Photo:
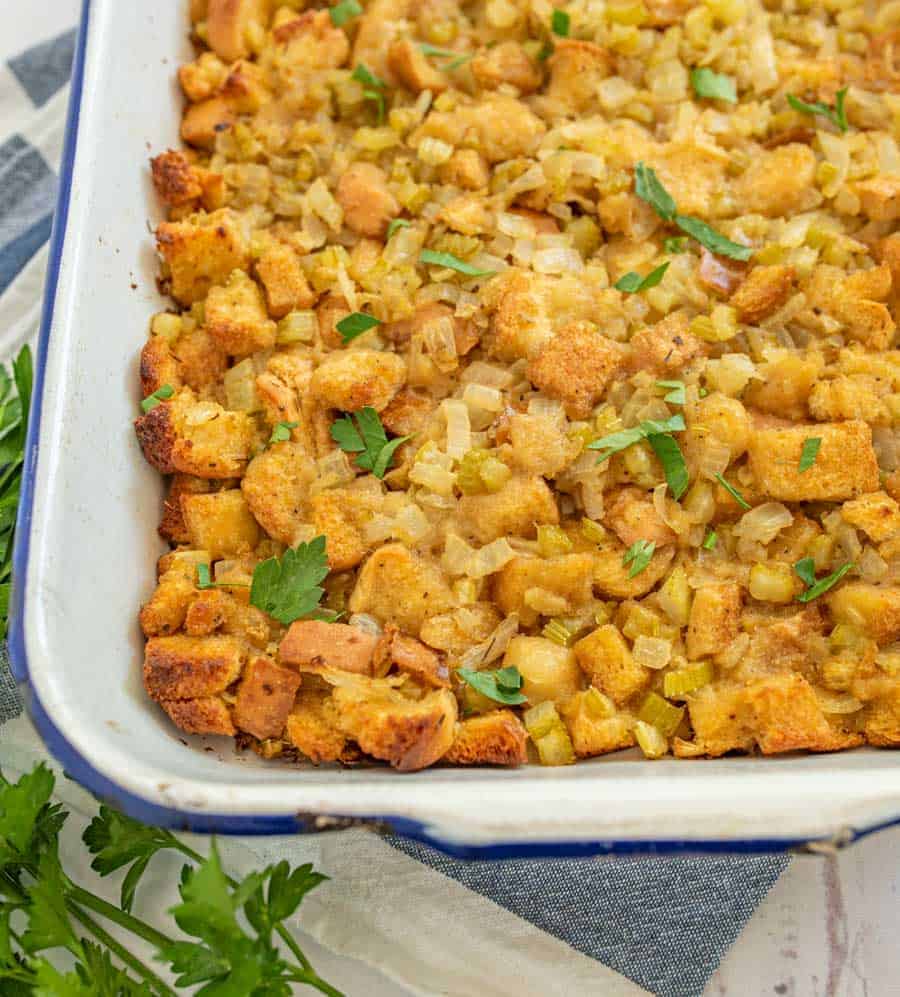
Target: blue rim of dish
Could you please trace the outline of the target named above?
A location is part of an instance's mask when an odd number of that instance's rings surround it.
[[[467,843],[443,837],[423,822],[393,815],[344,818],[330,815],[282,814],[239,815],[190,812],[158,805],[127,791],[94,768],[62,734],[41,704],[30,682],[25,636],[25,581],[28,568],[41,413],[47,354],[70,204],[84,77],[85,59],[91,0],[84,0],[72,72],[71,89],[60,174],[58,200],[52,228],[21,491],[13,564],[14,568],[8,648],[14,676],[24,689],[27,710],[51,754],[63,765],[66,773],[97,797],[125,813],[148,824],[195,832],[243,835],[287,834],[321,832],[325,829],[367,825],[426,844],[454,858],[485,860],[537,857],[585,857],[604,854],[773,853],[815,845],[807,839],[780,837],[741,839],[580,840],[499,842],[485,845]],[[849,829],[843,845],[899,823],[899,817],[861,829]]]

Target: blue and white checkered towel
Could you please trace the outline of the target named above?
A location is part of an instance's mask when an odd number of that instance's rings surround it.
[[[692,997],[702,994],[717,965],[788,862],[784,856],[624,858],[466,863],[445,857],[424,845],[356,830],[304,838],[232,839],[222,844],[226,859],[237,869],[284,856],[292,861],[313,861],[333,878],[303,905],[303,928],[324,947],[370,964],[415,993],[478,997],[573,995]],[[0,0],[0,23],[8,26],[0,39],[0,359],[6,359],[36,332],[61,141],[77,10],[76,0]],[[7,721],[0,736],[0,764],[13,775],[44,755],[41,744],[23,716],[12,680],[0,661],[0,723]],[[139,899],[149,916],[174,902],[174,875],[159,874]],[[76,814],[93,810],[87,795],[64,781],[59,789]]]

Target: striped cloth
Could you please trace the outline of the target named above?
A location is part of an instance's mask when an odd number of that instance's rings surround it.
[[[277,858],[314,862],[333,878],[304,904],[302,923],[311,936],[328,949],[367,962],[413,993],[485,997],[601,994],[610,997],[650,993],[666,997],[700,996],[722,957],[789,861],[783,856],[670,857],[488,862],[459,862],[415,842],[354,830],[313,837],[230,839],[222,844],[225,858],[237,870]],[[6,359],[36,332],[52,212],[77,14],[76,0],[0,0],[0,23],[9,26],[0,39],[0,359]],[[24,715],[4,662],[0,660],[0,723],[6,721],[0,743],[0,764],[12,776],[44,757],[44,749]],[[148,919],[174,902],[174,875],[157,875],[139,898]],[[90,814],[93,804],[79,788],[60,780],[60,791],[76,817],[68,839],[74,849],[81,814]]]

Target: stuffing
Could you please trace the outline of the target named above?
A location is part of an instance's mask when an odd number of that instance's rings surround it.
[[[408,89],[417,94],[427,89],[434,94],[442,93],[448,86],[447,76],[434,68],[421,48],[410,39],[400,39],[393,43],[388,50],[388,66],[396,78]]]
[[[272,245],[263,252],[256,265],[256,273],[264,289],[269,315],[274,319],[279,319],[296,309],[311,309],[317,298],[311,289],[295,252],[290,246],[281,243]]]
[[[312,686],[309,682],[304,682],[294,705],[286,720],[284,736],[288,743],[314,764],[340,761],[347,762],[354,761],[358,754],[338,725],[338,716],[329,690]]]
[[[212,559],[234,558],[249,552],[255,547],[260,537],[259,527],[240,489],[235,488],[204,494],[183,494],[181,498],[182,514],[191,547],[208,552]]]
[[[212,287],[207,297],[205,307],[205,328],[227,354],[239,358],[275,346],[276,324],[269,319],[263,294],[258,285],[242,270],[234,270],[225,285]]]
[[[547,64],[550,71],[550,79],[546,91],[549,98],[560,103],[567,113],[573,114],[587,110],[596,99],[598,84],[611,73],[611,58],[607,51],[594,43],[565,38],[556,40],[553,53]]]
[[[688,331],[688,322],[684,313],[673,313],[652,326],[646,327],[636,332],[630,341],[630,363],[635,370],[646,370],[664,375],[668,372],[678,372],[703,350],[703,343]]]
[[[476,56],[470,61],[470,68],[473,76],[480,87],[485,90],[495,90],[504,84],[514,87],[522,94],[532,93],[540,87],[543,75],[519,43],[510,40],[501,42]]]
[[[564,616],[571,615],[592,599],[592,556],[586,552],[550,558],[516,558],[507,563],[493,578],[492,595],[495,603],[504,615],[517,614],[523,626],[533,626],[548,604],[555,607],[552,615]]]
[[[246,267],[249,259],[249,248],[237,215],[230,209],[223,209],[196,221],[163,222],[156,228],[157,249],[169,270],[172,296],[181,303],[189,305],[204,298],[212,286],[224,283],[236,268]]]
[[[496,493],[464,495],[458,503],[458,517],[460,530],[483,544],[507,535],[533,537],[538,524],[558,524],[559,512],[553,493],[541,477],[516,474]]]
[[[241,481],[241,490],[247,506],[253,517],[269,536],[288,546],[296,545],[307,522],[305,516],[308,488],[315,477],[315,464],[303,445],[287,441],[274,444],[251,460]]]
[[[755,266],[730,297],[729,304],[737,309],[739,321],[749,324],[756,324],[766,319],[783,305],[790,295],[795,279],[795,271],[793,267],[781,264]]]
[[[660,547],[655,550],[647,567],[639,573],[629,578],[630,567],[622,562],[627,549],[624,545],[607,543],[599,547],[593,557],[593,584],[596,591],[602,595],[619,599],[638,598],[653,589],[666,573],[674,557],[675,551],[672,546]]]
[[[384,237],[390,221],[400,213],[400,205],[388,188],[386,173],[373,164],[360,161],[353,164],[342,174],[335,192],[336,199],[342,208],[346,225],[358,234],[371,237]]]
[[[511,710],[495,710],[485,714],[464,719],[457,724],[451,746],[442,758],[445,763],[458,765],[483,765],[516,766],[527,762],[527,733],[522,723]]]
[[[732,642],[739,632],[742,601],[741,589],[736,583],[705,585],[696,591],[691,606],[686,643],[687,654],[691,660],[720,653]]]
[[[607,709],[607,703],[593,689],[577,693],[564,705],[561,712],[570,736],[577,758],[594,757],[633,746],[635,742],[634,732],[634,719],[628,712],[617,713]]]
[[[773,217],[793,214],[813,207],[816,202],[815,178],[816,158],[811,148],[804,144],[791,143],[758,154],[752,158],[748,167],[734,183],[734,200],[742,213],[757,214]]]
[[[360,348],[328,355],[314,371],[310,384],[311,393],[326,406],[348,412],[352,412],[368,406],[379,412],[386,408],[406,381],[407,369],[403,359],[395,354]]]
[[[270,0],[208,0],[208,8],[206,18],[207,36],[210,47],[223,61],[230,62],[248,55],[251,50],[251,39],[267,27],[270,10]]]
[[[248,652],[243,642],[233,637],[221,636],[199,638],[183,635],[152,637],[147,641],[144,660],[144,685],[149,695],[156,700],[186,700],[222,693],[239,678]]]
[[[629,547],[639,540],[646,540],[661,546],[674,543],[677,539],[675,532],[659,517],[650,494],[637,487],[627,486],[614,493],[609,502],[603,521],[618,537],[625,546]]]
[[[300,675],[294,671],[280,666],[266,656],[257,656],[249,660],[237,690],[233,716],[235,726],[261,740],[280,737],[283,732],[301,681]]]
[[[314,672],[321,673],[333,669],[371,676],[373,672],[374,653],[379,642],[379,637],[360,629],[341,623],[327,623],[315,620],[293,622],[279,645],[278,657],[281,663],[297,667],[302,672]]]
[[[579,665],[593,685],[617,704],[622,704],[646,687],[651,677],[651,671],[635,661],[619,630],[613,625],[608,624],[599,627],[575,644],[574,651]]]
[[[894,585],[878,586],[861,581],[847,581],[826,595],[827,605],[835,621],[859,628],[868,636],[882,645],[889,644],[900,636],[900,588]]]

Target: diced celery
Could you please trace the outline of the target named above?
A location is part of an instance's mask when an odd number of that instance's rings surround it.
[[[635,738],[645,757],[649,759],[657,759],[663,757],[668,751],[668,744],[665,737],[658,728],[639,719],[635,724],[634,730]]]
[[[691,592],[686,573],[683,567],[679,565],[674,568],[660,589],[658,595],[658,603],[674,625],[681,627],[687,625],[689,617],[691,604]]]
[[[564,647],[568,647],[572,639],[572,635],[568,628],[558,619],[552,619],[543,627],[542,636]]]
[[[529,734],[534,740],[546,735],[560,719],[555,706],[552,700],[546,700],[525,711],[522,718],[525,726]]]
[[[590,541],[598,544],[602,542],[606,539],[607,533],[606,529],[600,524],[586,517],[581,520],[581,528],[583,536]]]
[[[549,733],[534,742],[542,765],[555,766],[574,764],[576,760],[575,753],[569,733],[562,721],[559,721],[558,725],[554,726]]]
[[[480,472],[481,467],[489,456],[488,450],[478,449],[472,449],[462,456],[457,469],[457,484],[464,495],[471,495],[484,492],[485,488]]]
[[[543,557],[551,557],[569,553],[572,549],[572,541],[560,527],[551,525],[538,525],[537,530],[537,537],[539,553]]]
[[[277,329],[276,342],[280,345],[289,345],[297,342],[312,343],[318,330],[318,321],[315,312],[308,310],[298,310],[290,312],[279,321]]]
[[[673,735],[682,721],[685,711],[683,707],[676,707],[655,692],[650,692],[645,698],[638,712],[639,719],[659,729],[662,734],[667,737]]]
[[[678,670],[667,673],[663,680],[663,690],[666,697],[676,699],[681,699],[687,694],[711,682],[713,678],[713,665],[708,661],[700,661]]]
[[[512,473],[508,465],[490,454],[480,467],[480,476],[486,490],[491,493],[499,492],[510,480]]]
[[[615,715],[616,711],[615,705],[611,699],[592,686],[578,695],[582,696],[582,704],[584,708],[591,717],[598,720],[607,719]]]

